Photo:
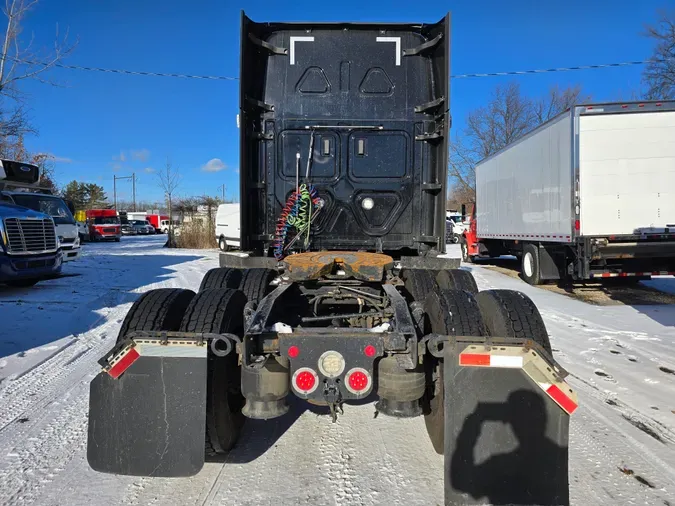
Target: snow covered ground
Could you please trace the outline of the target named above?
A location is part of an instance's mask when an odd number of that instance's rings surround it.
[[[297,403],[286,417],[264,423],[249,422],[242,437],[247,446],[236,448],[223,463],[207,463],[200,474],[190,479],[152,479],[101,475],[90,470],[86,461],[88,384],[100,368],[96,362],[112,345],[126,312],[139,293],[158,287],[184,287],[196,290],[205,271],[217,265],[217,251],[169,250],[161,247],[165,237],[124,237],[120,244],[87,244],[82,259],[64,267],[69,276],[39,284],[31,289],[0,289],[0,504],[97,505],[344,504],[443,504],[443,459],[432,451],[422,419],[396,420],[374,414],[374,405],[347,406],[336,424]],[[570,373],[569,383],[578,391],[581,406],[572,418],[570,448],[571,501],[577,505],[675,505],[675,306],[593,306],[550,291],[530,287],[520,280],[477,266],[470,266],[481,288],[512,288],[524,291],[536,301],[546,322],[557,359]],[[675,287],[671,278],[653,283],[657,289],[668,291]]]

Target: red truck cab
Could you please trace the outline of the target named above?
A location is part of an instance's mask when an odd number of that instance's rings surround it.
[[[146,217],[146,221],[150,223],[154,227],[157,234],[164,233],[168,233],[168,228],[169,224],[168,223],[169,217],[165,215],[153,214],[147,214]]]
[[[113,240],[119,242],[121,239],[121,223],[117,211],[113,209],[95,209],[86,211],[87,224],[89,233],[89,237],[91,241],[108,240]]]

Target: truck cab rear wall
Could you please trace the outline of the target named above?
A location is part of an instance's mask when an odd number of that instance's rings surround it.
[[[393,24],[255,23],[242,14],[240,100],[240,151],[242,209],[241,248],[261,253],[272,246],[273,237],[265,234],[275,230],[280,210],[288,198],[289,188],[295,187],[296,171],[309,179],[325,203],[312,226],[316,233],[312,241],[316,249],[341,250],[356,248],[388,251],[445,249],[445,196],[449,118],[449,16],[435,24]],[[264,156],[259,146],[263,135],[267,152],[278,153],[273,157]],[[267,52],[271,47],[281,56],[270,57]],[[430,185],[427,191],[419,191],[423,184]],[[264,202],[275,202],[273,210]]]

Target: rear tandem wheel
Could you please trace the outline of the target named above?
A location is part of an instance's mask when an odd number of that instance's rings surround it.
[[[176,288],[162,288],[148,291],[136,300],[126,315],[117,338],[117,343],[123,341],[129,333],[140,331],[177,331],[187,307],[195,296],[194,291]]]
[[[425,300],[425,310],[428,320],[428,330],[432,333],[444,335],[485,336],[487,331],[481,315],[480,309],[474,297],[470,292],[461,290],[437,290],[431,292]],[[427,406],[425,406],[425,425],[435,451],[439,454],[444,454],[444,435],[445,427],[444,404],[443,361],[428,355],[428,374],[433,376],[435,381],[430,382],[431,388],[427,396]]]
[[[241,413],[244,403],[244,399],[241,393],[241,373],[236,352],[232,352],[223,358],[209,353],[207,368],[206,438],[214,453],[223,453],[231,449],[238,439],[245,419]],[[234,334],[240,337],[243,333],[243,313],[246,302],[244,294],[239,290],[224,288],[222,289],[206,289],[195,296],[185,313],[180,328],[182,332]]]

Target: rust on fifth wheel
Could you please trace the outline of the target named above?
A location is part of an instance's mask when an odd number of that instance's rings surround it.
[[[393,260],[390,256],[378,253],[334,251],[325,251],[323,252],[309,252],[288,256],[285,261],[290,278],[294,281],[310,280],[335,274],[340,270],[344,271],[346,277],[353,277],[360,280],[378,282],[383,280],[385,270],[393,267]]]

